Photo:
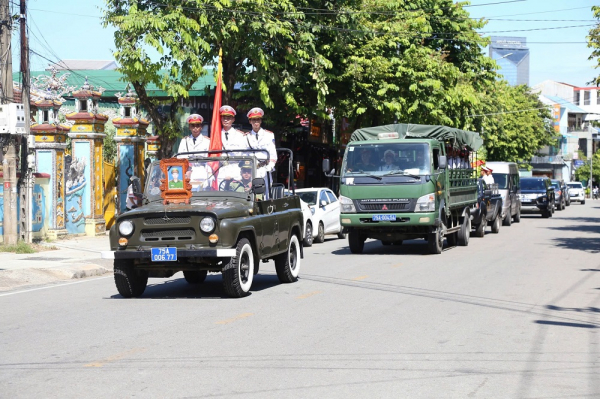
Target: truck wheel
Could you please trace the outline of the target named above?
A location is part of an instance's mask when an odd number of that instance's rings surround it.
[[[468,246],[469,242],[470,235],[471,229],[471,221],[469,216],[467,215],[464,219],[464,221],[458,233],[458,245],[461,246]]]
[[[286,252],[275,257],[275,266],[278,278],[281,283],[291,283],[297,281],[300,269],[300,245],[297,237],[294,233],[290,239],[288,249]]]
[[[361,254],[363,251],[365,239],[361,236],[359,232],[355,231],[350,231],[348,234],[348,240],[351,253],[356,254]]]
[[[303,243],[305,247],[311,247],[313,243],[313,232],[312,225],[309,221],[306,226],[305,239],[304,237]]]
[[[510,208],[509,211],[505,217],[502,223],[502,225],[507,226],[511,226],[512,222],[512,215],[510,213]]]
[[[228,262],[224,265],[222,271],[224,288],[227,294],[232,297],[239,298],[248,295],[253,281],[254,271],[254,257],[251,244],[247,238],[242,238],[238,240],[236,247],[236,256],[230,258]]]
[[[125,298],[138,297],[142,295],[147,285],[148,275],[145,271],[136,271],[133,266],[132,261],[120,259],[114,259],[114,280],[119,294]]]
[[[453,232],[455,233],[447,234],[446,237],[447,243],[449,247],[453,247],[457,245],[458,239],[458,232]]]
[[[485,235],[485,228],[487,223],[483,220],[476,226],[474,234],[475,237],[484,237]]]
[[[496,234],[499,232],[501,223],[500,219],[501,217],[501,216],[499,212],[493,222],[491,227],[492,233]]]
[[[323,243],[325,240],[324,226],[322,222],[320,222],[318,228],[318,233],[316,237],[314,238],[314,242],[319,243]]]
[[[437,228],[436,231],[428,234],[428,249],[430,254],[441,254],[443,247],[443,237],[440,232]]]
[[[516,223],[519,223],[521,219],[521,215],[520,208],[518,208],[517,212],[514,217],[513,221]]]
[[[192,284],[200,284],[204,282],[207,276],[208,271],[206,270],[201,270],[197,271],[183,271],[184,277],[187,283]]]

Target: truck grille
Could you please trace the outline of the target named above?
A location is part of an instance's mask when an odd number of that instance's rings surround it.
[[[173,217],[171,218],[167,216],[167,217],[144,218],[144,224],[147,225],[151,225],[172,224],[189,224],[191,220],[191,217]]]
[[[403,210],[408,208],[409,203],[382,203],[380,204],[361,204],[360,206],[362,211],[376,211],[385,210],[383,211],[390,210],[388,211],[397,210]]]
[[[144,242],[154,242],[177,241],[186,241],[195,239],[195,231],[192,229],[183,229],[181,230],[172,230],[150,231],[142,231],[140,235],[140,240]]]

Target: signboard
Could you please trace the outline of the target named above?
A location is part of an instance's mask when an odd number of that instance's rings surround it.
[[[581,160],[574,160],[573,163],[574,168],[576,169],[584,165],[585,163],[585,161]]]
[[[554,104],[552,110],[552,114],[553,124],[555,132],[559,133],[560,131],[560,116],[561,114],[560,110],[561,108],[559,104]]]

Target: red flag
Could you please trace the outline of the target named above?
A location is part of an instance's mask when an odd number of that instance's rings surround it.
[[[222,49],[220,49],[219,54],[219,58],[216,84],[212,118],[211,129],[211,134],[209,148],[210,151],[218,150],[222,150],[221,131],[222,129],[219,109],[221,108],[222,104],[222,65],[221,61],[222,57]]]
[[[220,110],[222,103],[222,49],[220,49],[216,83],[211,128],[211,133],[209,147],[209,151],[221,150],[222,148],[221,132],[222,128],[221,125]],[[213,170],[214,178],[212,185],[213,190],[218,190],[217,169],[220,163],[216,162],[212,162],[211,167]],[[213,154],[210,156],[218,156],[221,154]]]

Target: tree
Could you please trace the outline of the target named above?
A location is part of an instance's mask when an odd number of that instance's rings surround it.
[[[596,60],[597,64],[594,68],[600,68],[600,6],[593,6],[592,9],[595,18],[599,21],[590,31],[587,37],[588,43],[588,47],[593,49],[591,54],[588,60]],[[590,82],[590,83],[600,87],[600,75]]]
[[[303,29],[300,23],[304,15],[296,11],[292,1],[286,0],[241,2],[226,0],[166,0],[159,2],[147,0],[107,0],[107,7],[103,19],[104,24],[116,26],[115,43],[117,49],[115,56],[120,65],[119,69],[133,85],[139,97],[141,104],[147,111],[162,141],[161,156],[171,155],[173,142],[181,130],[176,117],[181,99],[186,97],[194,82],[206,73],[205,66],[216,65],[219,49],[223,48],[223,102],[228,103],[232,100],[235,82],[245,84],[244,90],[253,93],[269,108],[275,107],[273,91],[278,91],[278,97],[285,101],[277,107],[302,108],[295,98],[298,67],[307,64],[314,65],[313,78],[308,84],[324,87],[323,79],[319,79],[318,65],[326,64],[326,60],[314,51],[311,33]],[[154,84],[167,93],[170,113],[162,116],[157,109],[162,102],[147,95],[146,86]],[[157,52],[160,57],[151,57],[151,51]],[[281,60],[283,64],[272,61]]]
[[[600,182],[600,149],[593,154],[592,170],[593,180],[596,183],[593,185],[598,185],[598,182]],[[585,164],[576,169],[575,173],[575,177],[577,181],[589,181],[590,175],[590,163],[586,162]],[[582,157],[583,160],[587,161],[586,157]],[[589,183],[586,187],[590,187]]]
[[[539,99],[536,95],[529,92],[529,88],[524,85],[514,87],[509,85],[506,81],[498,81],[495,90],[491,91],[484,101],[484,116],[482,116],[482,127],[484,142],[487,154],[487,159],[491,161],[504,161],[517,162],[521,160],[528,162],[543,146],[556,144],[556,134],[553,129],[550,111]]]

